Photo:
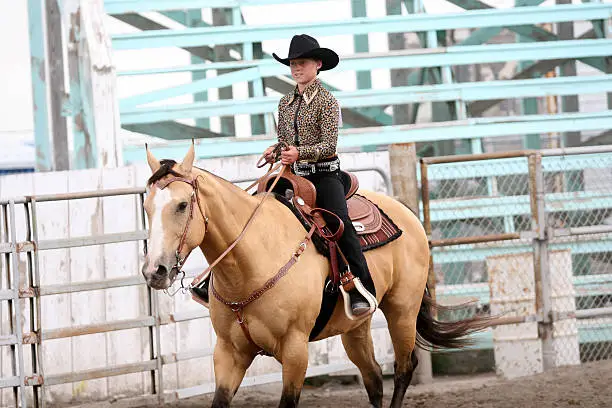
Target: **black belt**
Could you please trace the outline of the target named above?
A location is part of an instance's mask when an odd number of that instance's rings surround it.
[[[294,170],[295,174],[302,177],[312,175],[318,173],[329,173],[337,171],[340,167],[340,161],[337,157],[331,160],[316,162],[315,163],[299,162],[294,163]]]

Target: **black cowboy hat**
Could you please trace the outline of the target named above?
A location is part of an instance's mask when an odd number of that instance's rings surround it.
[[[292,59],[305,58],[314,58],[322,61],[321,71],[333,69],[339,63],[339,56],[333,50],[326,48],[321,48],[317,40],[312,37],[305,34],[293,36],[289,49],[288,57],[283,59],[273,53],[273,57],[278,61],[285,65],[289,66]]]

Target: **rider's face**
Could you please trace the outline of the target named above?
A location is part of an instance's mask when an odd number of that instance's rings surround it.
[[[322,65],[321,61],[312,59],[304,58],[294,59],[290,61],[291,72],[292,76],[297,83],[303,85],[308,84],[316,78],[318,69],[320,69]]]

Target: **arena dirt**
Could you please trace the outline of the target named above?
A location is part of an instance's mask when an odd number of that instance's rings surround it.
[[[436,378],[434,384],[411,386],[405,398],[404,407],[433,408],[449,407],[460,408],[517,408],[612,407],[612,361],[603,361],[558,369],[538,375],[511,380],[502,380],[491,374],[463,377]],[[306,386],[300,400],[300,408],[335,408],[348,407],[352,408],[369,407],[365,391],[358,383],[344,384],[333,380],[318,386]],[[263,408],[276,407],[280,396],[280,384],[271,384],[262,386],[243,388],[239,390],[232,404],[235,408]],[[169,408],[184,408],[209,407],[212,400],[212,394],[165,405]],[[385,407],[389,404],[392,391],[392,379],[387,378],[384,383]]]

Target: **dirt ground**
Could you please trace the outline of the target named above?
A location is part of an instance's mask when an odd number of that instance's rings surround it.
[[[557,369],[543,374],[511,380],[502,380],[491,374],[463,377],[436,378],[433,384],[410,386],[405,399],[404,407],[433,408],[449,407],[460,408],[515,408],[612,407],[612,361],[604,361]],[[369,407],[365,391],[362,386],[355,382],[344,384],[333,380],[316,387],[311,385],[304,388],[300,401],[300,408],[334,408],[349,407],[354,408]],[[261,408],[276,407],[280,397],[280,384],[272,384],[240,389],[233,400],[232,407],[241,408]],[[210,407],[212,400],[212,394],[166,405],[170,408],[183,408]],[[384,383],[385,407],[389,404],[393,386],[392,379],[387,378]]]

